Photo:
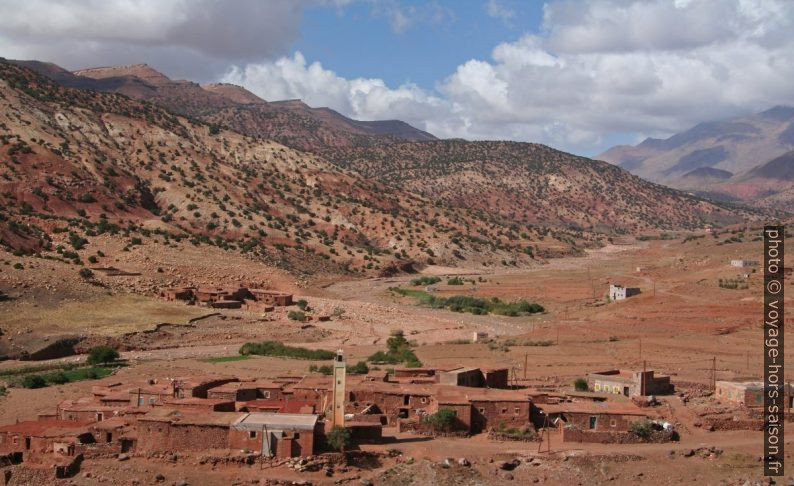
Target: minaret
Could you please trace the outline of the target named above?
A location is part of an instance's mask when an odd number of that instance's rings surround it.
[[[332,427],[344,427],[345,403],[345,389],[346,367],[343,351],[339,349],[334,361],[333,372],[333,404]]]

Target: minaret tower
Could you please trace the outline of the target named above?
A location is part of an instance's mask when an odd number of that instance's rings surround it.
[[[333,404],[332,427],[344,427],[345,403],[345,390],[346,364],[343,351],[338,349],[334,362],[333,369]]]

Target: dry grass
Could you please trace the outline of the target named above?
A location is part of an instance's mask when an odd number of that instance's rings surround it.
[[[101,296],[82,301],[65,301],[52,305],[42,305],[28,300],[13,302],[0,315],[0,327],[9,332],[23,331],[54,332],[87,332],[103,335],[116,335],[150,328],[159,323],[183,323],[191,318],[208,313],[207,309],[199,308],[138,295],[123,294],[112,296]]]

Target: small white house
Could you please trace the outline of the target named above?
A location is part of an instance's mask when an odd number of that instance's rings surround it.
[[[624,300],[632,296],[637,295],[641,292],[639,288],[624,287],[620,285],[616,284],[611,284],[609,291],[609,298],[614,301]]]
[[[737,259],[733,259],[735,260],[731,260],[731,265],[734,267],[744,268],[745,267],[755,267],[759,265],[758,261],[751,260]]]

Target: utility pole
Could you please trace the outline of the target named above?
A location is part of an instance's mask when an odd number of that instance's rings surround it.
[[[643,370],[642,377],[640,382],[641,396],[646,396],[646,381],[647,361],[643,359]]]
[[[639,341],[639,358],[642,359],[642,339],[640,336]]]

